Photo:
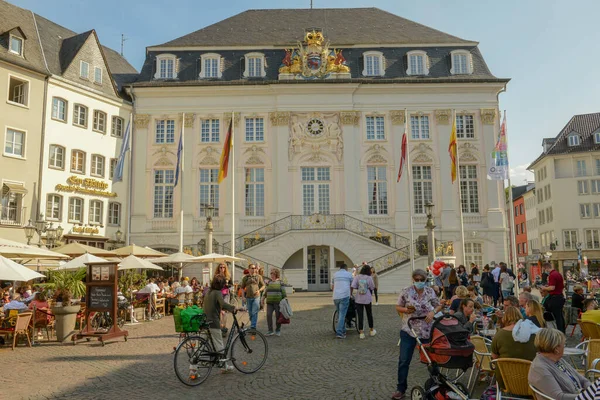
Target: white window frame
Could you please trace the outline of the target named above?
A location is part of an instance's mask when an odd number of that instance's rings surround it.
[[[86,152],[83,151],[78,149],[74,149],[71,151],[70,166],[70,172],[72,173],[85,174],[86,168],[86,159],[87,157]],[[76,154],[79,155],[83,155],[80,157],[76,157],[77,161],[77,165],[76,168],[78,168],[79,164],[80,159],[81,160],[82,170],[75,169],[73,168],[75,156]]]
[[[600,229],[585,229],[584,232],[584,236],[585,240],[586,248],[591,250],[594,249],[600,249]]]
[[[101,85],[102,83],[102,68],[100,67],[94,67],[94,83],[97,84]]]
[[[266,71],[265,58],[264,54],[255,52],[245,54],[245,70],[243,76],[246,78],[261,78],[266,76]],[[259,60],[260,65],[257,69],[255,64],[252,69],[251,67],[251,60],[255,60]],[[256,64],[256,61],[252,63]]]
[[[425,208],[424,206],[428,201],[433,202],[433,166],[429,165],[412,165],[413,199],[414,214],[425,214]]]
[[[9,34],[9,53],[11,53],[23,57],[24,43],[25,42],[23,38],[19,36],[11,34]],[[20,47],[18,51],[13,50],[13,39],[20,42]]]
[[[199,215],[204,217],[204,212],[207,205],[211,204],[214,208],[214,215],[216,218],[219,214],[219,191],[218,176],[219,168],[201,168],[199,171]]]
[[[91,162],[90,175],[92,176],[104,178],[106,162],[105,164],[105,157],[101,155],[97,154],[92,154],[91,158]]]
[[[174,119],[159,119],[155,121],[155,144],[171,144],[175,143],[175,136],[176,124]]]
[[[367,141],[381,141],[386,140],[386,125],[385,116],[379,115],[367,115],[365,118],[365,132]],[[372,128],[372,138],[370,135],[370,128]]]
[[[245,168],[245,189],[244,202],[245,216],[250,217],[265,217],[265,168],[260,167],[258,168]]]
[[[9,75],[8,88],[7,95],[8,93],[7,103],[17,106],[22,107],[29,108],[29,101],[30,81],[21,77],[13,75]],[[11,94],[11,81],[13,80],[18,81],[20,84],[13,86],[13,91]],[[17,89],[20,89],[20,92],[17,96],[15,93]],[[16,98],[22,98],[22,102],[14,99]],[[10,99],[13,98],[13,100]]]
[[[91,225],[103,225],[103,202],[100,200],[90,200],[89,204],[88,217],[88,223]]]
[[[469,51],[465,50],[455,50],[450,53],[451,57],[451,63],[452,65],[450,71],[451,75],[469,75],[473,73],[473,68],[472,55]],[[463,55],[465,58],[465,70],[456,65],[456,61],[455,57],[462,57]]]
[[[481,267],[483,264],[483,244],[479,242],[465,242],[465,265],[470,265],[468,264],[473,263]]]
[[[68,119],[68,101],[62,98],[58,97],[52,97],[52,107],[51,118],[54,120],[66,123]],[[61,112],[60,104],[63,103],[62,113],[63,111],[64,117],[60,118]]]
[[[430,140],[430,126],[429,115],[418,114],[410,115],[411,140]]]
[[[388,215],[389,211],[388,202],[387,175],[387,167],[384,165],[371,165],[367,167],[367,206],[368,214],[376,216],[381,215]]]
[[[579,134],[577,134],[573,133],[568,136],[568,146],[570,147],[579,146],[581,143],[581,138]]]
[[[326,214],[330,214],[331,210],[331,168],[326,166],[320,167],[300,167],[302,187],[302,205],[303,215],[311,215],[315,213]],[[307,202],[311,198],[313,199]]]
[[[207,53],[201,55],[201,70],[199,78],[214,79],[216,78],[219,79],[222,77],[222,64],[221,55],[216,53]],[[211,65],[211,70],[209,74],[207,74],[206,62],[210,60],[216,60],[216,74],[217,75],[213,74],[213,68]]]
[[[591,190],[591,194],[597,195],[600,194],[600,179],[592,179],[590,182]]]
[[[155,79],[177,79],[178,74],[177,67],[178,65],[176,56],[172,54],[161,54],[156,57],[156,72],[154,76]],[[165,67],[163,72],[162,63],[163,60],[165,63]],[[173,63],[171,65],[172,68],[169,68],[169,63]]]
[[[74,104],[73,117],[73,125],[79,127],[86,128],[87,130],[87,126],[89,115],[89,108],[86,106],[82,104]],[[81,110],[85,111],[84,112],[84,119],[83,124],[80,123],[81,119]]]
[[[172,219],[174,214],[174,185],[175,169],[155,169],[153,175],[153,219]]]
[[[202,119],[200,123],[200,143],[220,143],[220,128],[221,126],[220,119],[216,118],[209,119]]]
[[[112,158],[110,159],[109,170],[109,179],[113,181],[114,175],[118,161],[118,159],[116,158]]]
[[[473,114],[463,113],[465,114],[456,114],[456,133],[457,139],[466,140],[473,140],[476,138],[475,119],[475,115]],[[472,132],[469,132],[469,127],[471,128]],[[470,126],[468,125],[470,121]]]
[[[87,62],[81,60],[80,63],[80,78],[83,79],[89,80],[90,66],[91,65]]]
[[[481,201],[479,194],[480,187],[479,184],[479,173],[478,166],[473,164],[459,165],[460,181],[460,185],[462,204],[462,209],[463,213],[474,214],[480,213]],[[470,176],[473,170],[475,173],[475,177]]]
[[[600,144],[600,132],[596,132],[594,135],[594,140],[596,144]]]
[[[120,226],[121,222],[121,210],[122,208],[121,203],[117,202],[109,202],[108,207],[108,214],[107,225],[114,226]]]
[[[48,167],[52,169],[65,170],[65,166],[66,148],[63,146],[56,144],[49,144],[49,150]],[[58,162],[59,156],[59,151],[60,149],[60,163]]]
[[[3,155],[7,157],[22,159],[26,159],[27,139],[27,131],[25,130],[7,126],[5,130],[5,135],[3,143]],[[17,133],[21,134],[22,139],[20,144],[21,150],[18,154],[15,151],[15,135]],[[12,151],[7,151],[7,145],[9,137],[9,131],[11,131],[13,138],[11,143],[11,147]]]
[[[426,52],[419,50],[415,50],[407,53],[407,67],[406,74],[410,76],[425,76],[429,75],[429,60]],[[417,64],[413,65],[413,60],[417,60],[419,57],[421,61],[421,68],[420,71]]]
[[[385,67],[384,62],[385,60],[382,52],[374,51],[370,51],[363,53],[363,60],[364,68],[362,72],[362,76],[370,77],[385,76]],[[378,71],[375,65],[371,68],[369,68],[369,57],[373,57],[378,60]]]
[[[577,177],[580,177],[587,176],[587,164],[586,160],[575,160],[575,165],[576,169],[575,173]]]
[[[580,203],[579,206],[579,214],[581,219],[588,219],[592,217],[591,210],[591,204],[589,203]]]
[[[100,110],[94,110],[93,115],[93,131],[95,131],[101,133],[106,134],[107,126],[107,113],[104,112]]]
[[[68,216],[67,222],[74,223],[83,223],[84,207],[84,199],[80,197],[70,197],[68,203]],[[77,214],[79,214],[79,218],[76,218]],[[80,209],[77,211],[77,207]]]
[[[592,209],[593,217],[596,218],[600,218],[600,203],[593,203],[592,205]]]
[[[567,230],[563,230],[563,249],[566,250],[572,250],[576,249],[576,246],[578,242],[578,230],[573,229],[569,229]]]
[[[596,159],[595,158],[596,170],[596,175],[600,175],[600,158]]]
[[[123,137],[124,123],[124,119],[118,116],[112,116],[111,129],[111,136],[121,138]]]
[[[46,205],[46,214],[45,216],[46,220],[55,221],[62,221],[62,204],[63,196],[58,194],[53,193],[47,194]],[[58,212],[58,216],[54,216],[56,211]]]
[[[580,180],[578,181],[577,182],[577,191],[579,195],[588,195],[589,193],[589,188],[588,181],[586,180]]]
[[[246,117],[245,120],[245,142],[264,142],[264,128],[265,126],[263,117]]]

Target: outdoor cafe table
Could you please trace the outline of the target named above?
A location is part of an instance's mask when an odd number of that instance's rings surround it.
[[[565,347],[564,349],[563,358],[565,358],[569,360],[575,369],[578,369],[576,363],[577,362],[576,358],[581,357],[582,360],[585,359],[586,352],[584,349],[578,348]]]

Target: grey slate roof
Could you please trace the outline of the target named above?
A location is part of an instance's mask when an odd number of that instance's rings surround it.
[[[48,75],[45,65],[35,26],[35,22],[31,11],[17,7],[3,0],[0,0],[0,60],[47,75]],[[9,31],[19,27],[26,36],[23,48],[23,57],[13,54],[9,52]]]
[[[334,46],[353,45],[413,44],[453,44],[470,42],[406,19],[377,8],[331,8],[329,9],[282,9],[248,10],[204,28],[161,45],[173,47],[186,46],[254,46],[277,45],[294,45],[299,41],[307,28],[321,28],[325,36]]]
[[[528,169],[532,168],[536,163],[546,156],[551,155],[558,155],[574,153],[582,153],[596,151],[600,151],[600,143],[595,143],[594,138],[594,133],[600,131],[600,112],[596,113],[574,115],[571,119],[560,132],[554,140],[554,142],[547,152],[541,154],[535,161],[531,163]],[[568,146],[568,136],[573,132],[578,133],[581,137],[581,143],[577,146]]]
[[[512,189],[512,197],[514,202],[516,200],[528,191],[529,184],[526,185],[517,186],[513,186]]]

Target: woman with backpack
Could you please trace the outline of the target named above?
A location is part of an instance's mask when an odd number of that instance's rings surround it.
[[[376,331],[374,327],[372,312],[372,298],[371,291],[375,289],[375,285],[371,276],[371,267],[368,265],[364,265],[357,276],[355,276],[351,285],[351,297],[354,290],[356,290],[355,300],[358,316],[360,339],[365,339],[364,329],[363,331],[364,323],[364,318],[363,309],[366,309],[367,318],[370,331],[369,336],[376,336]]]

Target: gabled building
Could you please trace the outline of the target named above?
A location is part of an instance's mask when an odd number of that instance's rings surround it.
[[[368,261],[387,274],[390,288],[409,279],[410,217],[414,218],[416,237],[425,235],[425,202],[433,201],[438,241],[447,243],[438,250],[462,263],[504,259],[507,255],[502,189],[498,182],[486,180],[487,162],[498,134],[498,95],[509,81],[492,75],[475,43],[429,28],[376,8],[250,10],[161,45],[150,46],[139,78],[131,92],[135,99],[134,190],[132,216],[132,236],[135,242],[170,252],[179,248],[180,204],[183,204],[183,239],[186,250],[205,252],[205,208],[215,205],[214,236],[218,251],[228,251],[233,244],[239,254],[259,262],[284,268],[285,276],[296,288],[328,291],[332,274],[340,263],[352,264]],[[458,188],[450,179],[450,161],[447,151],[455,108],[456,114],[462,197],[459,205]],[[233,118],[235,164],[229,167],[229,177],[219,185],[217,179],[221,150]],[[396,184],[402,135],[407,124],[413,183],[409,191],[406,171]],[[185,138],[183,188],[174,186],[178,142],[182,130]],[[461,243],[459,206],[464,210],[465,244]],[[236,243],[230,241],[234,208]],[[419,246],[417,265],[424,266],[423,248]],[[234,204],[231,198],[231,174],[236,181]]]
[[[600,113],[574,115],[555,138],[547,138],[543,140],[543,153],[527,168],[535,174],[538,221],[541,252],[552,252],[551,259],[567,269],[577,265],[578,260],[589,263],[590,272],[600,269]]]

